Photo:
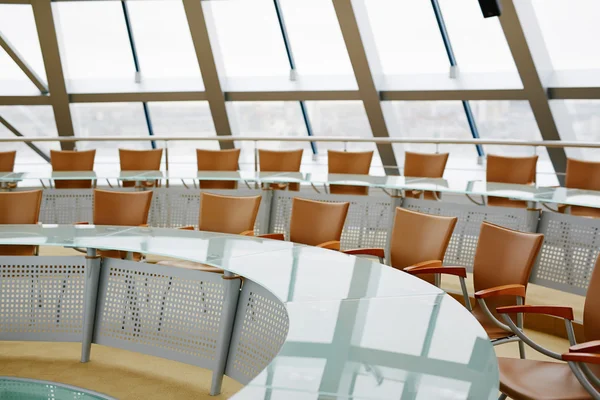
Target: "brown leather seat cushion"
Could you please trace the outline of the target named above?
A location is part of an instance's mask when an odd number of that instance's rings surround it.
[[[488,335],[491,340],[499,339],[504,337],[513,336],[513,334],[502,329],[496,326],[489,318],[479,306],[475,306],[473,312],[473,316],[477,319],[484,329]]]
[[[532,360],[526,360],[507,358],[498,358],[500,374],[500,390],[515,400],[587,400],[592,398],[577,380],[566,363],[560,363]]]
[[[207,272],[219,273],[223,273],[224,271],[223,269],[217,268],[209,265],[187,261],[180,261],[175,260],[171,261],[161,261],[156,264],[181,268],[190,269]]]

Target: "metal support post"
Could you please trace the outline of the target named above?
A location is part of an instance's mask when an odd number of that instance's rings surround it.
[[[220,394],[221,390],[222,382],[227,362],[235,318],[237,310],[242,278],[231,273],[225,270],[223,277],[224,287],[224,293],[223,308],[221,314],[219,333],[219,337],[217,342],[216,357],[216,365],[213,372],[210,393],[211,397]]]
[[[82,340],[81,363],[88,362],[90,358],[91,346],[93,338],[99,281],[101,265],[101,257],[97,255],[96,249],[88,248],[86,258],[85,286],[84,293],[84,316]]]

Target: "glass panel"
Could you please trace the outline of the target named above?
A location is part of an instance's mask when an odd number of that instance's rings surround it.
[[[3,118],[23,135],[27,137],[58,137],[52,106],[0,106],[0,116]],[[48,163],[26,145],[25,143],[1,143],[2,151],[8,151],[17,150],[17,156],[15,164],[15,171],[25,171],[29,172],[44,171],[48,170]],[[49,156],[50,149],[60,150],[60,146],[58,142],[38,142],[34,145]],[[15,135],[0,123],[0,136],[5,137],[14,137]]]
[[[148,137],[148,131],[141,103],[78,103],[80,104],[70,104],[75,134],[79,137],[101,137],[134,136]],[[126,142],[112,141],[110,142],[78,142],[76,147],[80,150],[89,149],[97,149],[95,164],[95,171],[100,174],[109,171],[119,170],[118,148],[139,149],[151,149],[151,141],[141,142]]]
[[[30,68],[44,80],[47,80],[36,27],[32,9],[30,5],[12,5],[0,4],[0,31],[5,39],[7,39],[23,58]],[[3,71],[1,75],[3,78],[8,77],[4,73],[4,69],[0,68]]]
[[[430,0],[405,1],[383,0],[369,0],[365,2],[368,13],[371,27],[384,74],[390,75],[412,73],[449,73],[449,63]]]
[[[289,72],[289,65],[273,2],[268,0],[257,0],[253,1],[230,1],[202,2],[206,17],[212,18],[211,22],[216,31],[216,38],[219,44],[218,49],[212,50],[219,50],[226,76],[238,77],[245,76],[287,76]]]
[[[346,137],[350,136],[372,138],[372,134],[370,126],[362,101],[308,101],[306,104],[312,125],[314,136],[339,136]],[[345,147],[343,142],[329,142],[317,144],[319,153],[317,162],[320,170],[327,171],[327,149],[338,150],[346,149],[349,151],[366,151],[375,150],[371,166],[370,174],[379,175],[384,175],[384,171],[382,167],[382,163],[376,148],[376,145],[372,143],[348,143]]]
[[[588,142],[600,142],[600,100],[553,100],[550,102],[564,102],[569,113],[576,140]],[[600,149],[582,149],[571,152],[568,148],[567,154],[572,153],[573,157],[591,161],[598,161],[600,158]]]
[[[332,2],[317,0],[280,0],[281,5],[299,75],[343,75],[354,76],[353,70],[350,61]]]
[[[383,103],[386,117],[389,124],[391,137],[428,138],[459,139],[473,139],[462,103],[458,101],[392,101]],[[483,178],[482,168],[477,162],[477,153],[475,145],[441,145],[437,146],[432,144],[394,144],[394,149],[398,165],[403,168],[405,151],[421,152],[425,153],[446,152],[450,154],[444,177],[448,178],[464,176],[467,170],[474,180]]]
[[[135,69],[123,13],[121,2],[60,2],[52,4],[60,46],[64,72],[68,79],[98,79],[117,78],[134,79]]]
[[[486,139],[499,139],[532,141],[543,140],[528,101],[470,101],[481,138]],[[539,154],[538,169],[538,185],[557,185],[554,169],[545,148],[536,149],[526,146],[484,146],[487,154],[494,154],[510,156],[529,156],[535,154]]]
[[[306,127],[303,120],[299,102],[270,101],[268,102],[228,102],[228,108],[231,118],[233,134],[237,136],[266,136],[275,138],[280,137],[307,137]],[[258,143],[259,148],[274,149],[304,149],[303,164],[310,163],[311,152],[309,143],[269,141]],[[237,142],[235,146],[243,148],[240,158],[240,169],[254,169],[254,142]]]
[[[162,1],[134,1],[127,3],[138,56],[141,70],[143,77],[158,78],[192,78],[201,79],[200,71],[182,2]]]
[[[600,26],[596,20],[600,12],[600,2],[593,0],[562,1],[558,0],[533,0],[533,5],[553,66],[556,70],[591,69],[600,69],[600,52],[594,50],[597,46],[597,39],[600,35]]]
[[[459,67],[462,72],[516,72],[516,67],[502,29],[497,18],[483,18],[479,3],[471,0],[439,0],[451,42],[453,46]]]
[[[187,137],[215,137],[216,133],[207,101],[196,101],[194,102],[152,102],[148,103],[154,134],[158,136]],[[169,171],[173,173],[188,171],[197,171],[195,148],[199,148],[216,150],[220,148],[217,141],[182,141],[178,142],[169,142]],[[164,142],[156,142],[157,146],[164,147]]]

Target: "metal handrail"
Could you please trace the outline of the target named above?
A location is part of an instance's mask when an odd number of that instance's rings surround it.
[[[335,142],[389,144],[403,143],[414,144],[425,144],[488,145],[527,146],[535,146],[551,148],[600,148],[600,142],[560,141],[527,141],[492,139],[453,139],[431,138],[410,138],[406,137],[396,138],[389,138],[335,137],[330,136],[314,137],[271,137],[249,136],[200,136],[196,137],[158,136],[151,136],[134,137],[128,136],[118,137],[82,137],[60,136],[58,137],[10,137],[0,138],[0,143],[9,142],[93,142],[116,141],[163,141],[167,142],[178,141],[217,141],[221,142],[242,141],[250,142],[269,141],[292,142]]]

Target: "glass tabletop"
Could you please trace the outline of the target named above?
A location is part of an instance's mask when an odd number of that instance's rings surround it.
[[[436,287],[408,274],[365,258],[359,258],[328,250],[281,241],[236,235],[158,228],[81,225],[0,225],[0,244],[25,244],[123,250],[170,257],[213,265],[241,275],[263,286],[285,303],[290,321],[289,333],[281,352],[267,368],[234,397],[240,399],[264,398],[256,393],[293,392],[299,398],[358,398],[381,399],[416,398],[456,399],[460,398],[487,399],[498,392],[498,368],[493,348],[483,329],[464,307]]]
[[[0,399],[7,400],[102,400],[115,400],[114,398],[87,390],[71,386],[53,382],[11,377],[0,377]]]

